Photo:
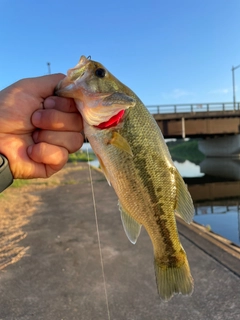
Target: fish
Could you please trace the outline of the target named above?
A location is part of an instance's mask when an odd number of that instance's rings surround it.
[[[174,294],[192,295],[194,284],[186,254],[180,242],[176,222],[176,213],[188,223],[192,220],[194,213],[193,203],[187,187],[178,171],[174,165],[160,129],[154,118],[138,97],[132,90],[122,83],[100,63],[82,56],[75,67],[68,70],[67,75],[56,87],[55,94],[59,96],[73,98],[83,119],[84,133],[98,159],[103,172],[108,182],[114,189],[118,197],[118,204],[124,229],[127,236],[131,243],[135,244],[139,236],[142,225],[146,230],[153,244],[154,264],[158,295],[165,301],[169,301]]]

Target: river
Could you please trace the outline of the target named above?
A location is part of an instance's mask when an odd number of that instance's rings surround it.
[[[187,161],[181,163],[174,161],[175,165],[184,179],[188,187],[193,199],[195,210],[194,221],[205,226],[213,232],[218,234],[229,240],[240,247],[240,160],[228,158],[206,158],[200,165]],[[98,167],[99,164],[97,160],[93,160],[91,164]],[[83,149],[91,148],[89,144],[84,144]]]
[[[240,246],[240,181],[237,172],[234,174],[238,167],[240,173],[240,161],[228,159],[211,158],[206,165],[206,158],[199,166],[186,160],[184,163],[174,162],[180,173],[187,184],[193,199],[195,208],[195,212],[194,221],[205,226],[215,233],[220,235],[237,245]]]

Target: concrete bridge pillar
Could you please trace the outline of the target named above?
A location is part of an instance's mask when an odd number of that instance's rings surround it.
[[[208,157],[230,157],[235,155],[239,155],[240,157],[240,135],[239,134],[235,135],[228,136],[209,138],[204,140],[200,140],[198,144],[198,147],[201,152]]]

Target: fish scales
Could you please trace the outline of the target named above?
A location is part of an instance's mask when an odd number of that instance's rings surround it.
[[[174,216],[166,217],[170,213],[174,212],[174,208],[176,199],[176,193],[174,180],[174,176],[170,171],[165,171],[166,165],[166,159],[161,159],[163,154],[162,149],[168,154],[168,150],[162,145],[157,132],[159,130],[154,121],[145,122],[137,121],[142,117],[141,112],[146,114],[146,110],[141,110],[141,105],[134,108],[129,110],[129,114],[124,124],[123,128],[119,130],[120,134],[130,143],[133,154],[133,159],[129,158],[124,152],[109,145],[104,145],[99,148],[99,155],[104,163],[109,163],[109,167],[114,169],[112,175],[117,183],[113,185],[115,190],[125,209],[130,212],[137,221],[145,226],[152,240],[156,242],[155,252],[162,251],[162,245],[166,245],[166,249],[162,252],[168,255],[170,262],[176,257],[170,258],[174,252],[180,249]],[[144,139],[139,133],[139,128],[143,129],[144,136],[151,136],[152,145],[149,143],[149,139]],[[165,180],[173,180],[173,186],[166,185]],[[136,120],[136,126],[131,127],[131,117]],[[149,212],[149,208],[154,212],[153,217]],[[97,144],[99,145],[104,139],[100,138]],[[131,135],[128,129],[129,124],[131,128]],[[132,208],[133,202],[138,205]],[[129,197],[125,197],[126,189]],[[116,163],[112,163],[115,157]],[[136,190],[135,185],[140,187]],[[89,136],[90,142],[93,138]],[[139,214],[140,209],[143,213]],[[153,116],[147,114],[150,118]],[[133,127],[136,131],[135,135]],[[98,135],[102,135],[99,131]],[[155,161],[151,160],[155,157]],[[148,219],[152,216],[152,220]],[[136,112],[138,116],[134,115]],[[97,143],[91,142],[95,145]],[[171,163],[169,163],[171,169]]]
[[[178,213],[189,223],[194,213],[192,201],[186,186],[174,165],[158,125],[141,101],[133,92],[114,77],[99,63],[81,57],[79,64],[73,69],[72,73],[81,68],[79,79],[71,79],[71,68],[66,78],[59,85],[57,89],[57,95],[73,97],[84,120],[84,131],[98,159],[108,181],[113,187],[119,199],[119,207],[125,232],[131,242],[136,243],[142,225],[146,228],[153,244],[155,272],[158,291],[162,299],[168,300],[176,293],[191,294],[193,290],[193,281],[185,252],[179,240],[174,212]],[[109,120],[116,118],[120,110],[124,110],[124,114],[115,124],[108,127]]]

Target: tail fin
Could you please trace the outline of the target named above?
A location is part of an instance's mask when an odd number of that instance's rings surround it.
[[[183,264],[179,267],[175,267],[159,266],[155,258],[154,262],[156,279],[157,284],[158,292],[161,298],[166,301],[170,300],[173,295],[179,293],[186,295],[191,295],[193,291],[193,280],[188,263],[187,258],[186,258]]]

